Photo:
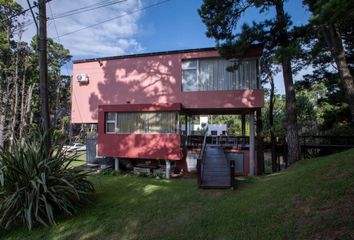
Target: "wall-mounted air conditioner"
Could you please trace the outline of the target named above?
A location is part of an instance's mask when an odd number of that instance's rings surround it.
[[[87,75],[88,74],[78,74],[76,77],[77,81],[81,84],[82,83],[88,83],[89,79]]]

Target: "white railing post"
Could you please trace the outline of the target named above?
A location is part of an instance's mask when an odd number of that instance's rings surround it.
[[[166,179],[170,179],[171,169],[171,165],[170,160],[166,160]]]
[[[255,135],[254,118],[254,113],[252,112],[249,116],[250,131],[249,148],[249,174],[250,176],[254,176],[254,171],[255,153]]]

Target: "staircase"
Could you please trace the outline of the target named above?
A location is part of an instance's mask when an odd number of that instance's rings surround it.
[[[225,155],[223,147],[214,145],[209,145],[207,144],[204,151],[203,158],[201,162],[201,179],[200,188],[231,188],[230,175],[230,167]]]

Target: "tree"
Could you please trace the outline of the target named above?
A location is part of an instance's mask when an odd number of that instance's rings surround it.
[[[214,116],[211,116],[213,124],[227,124],[228,134],[233,135],[240,135],[241,133],[241,120],[234,115],[218,115]]]
[[[270,52],[269,57],[272,57],[281,63],[282,68],[286,97],[287,127],[288,159],[290,165],[299,159],[300,153],[298,135],[295,89],[293,81],[291,61],[298,50],[297,42],[293,40],[289,34],[291,23],[289,15],[284,10],[284,0],[205,0],[199,11],[199,13],[204,23],[207,27],[207,36],[215,38],[217,42],[218,47],[221,48],[220,54],[227,58],[234,58],[237,52],[244,52],[251,44],[260,43],[264,45],[266,50]],[[261,13],[270,12],[273,7],[275,10],[275,18],[258,23],[254,22],[252,26],[244,25],[240,34],[234,33],[234,29],[242,16],[242,14],[252,7],[258,8]]]
[[[297,104],[296,108],[300,111],[298,111],[297,120],[299,127],[301,133],[305,134],[313,132],[313,130],[317,130],[317,128],[323,120],[320,119],[321,115],[321,110],[318,106],[318,101],[311,96],[316,92],[309,93],[305,91],[303,92],[298,92],[296,98],[297,96]],[[267,104],[265,108],[264,124],[265,132],[269,137],[272,129],[275,135],[281,138],[285,136],[286,132],[284,131],[286,128],[286,118],[285,97],[284,95],[276,94],[274,97],[275,102],[273,112],[274,110],[274,121],[272,126],[269,120],[270,108]],[[298,86],[296,83],[296,89],[302,89],[302,86]],[[269,97],[266,102],[270,101]]]
[[[315,112],[314,115],[316,119],[314,126],[317,126],[313,130],[311,134],[318,134],[322,135],[327,133],[330,129],[334,130],[350,124],[350,111],[346,99],[342,83],[337,73],[336,73],[314,65],[315,69],[313,73],[304,76],[304,80],[296,83],[296,88],[301,94],[306,96],[313,106]]]
[[[21,6],[12,1],[4,1],[0,0],[0,63],[0,146],[11,147],[16,139],[24,140],[33,129],[38,129],[41,122],[40,111],[39,78],[39,66],[38,68],[39,56],[37,51],[37,40],[35,36],[30,46],[28,43],[21,41],[22,27],[22,23],[18,21],[17,17],[23,13]],[[51,119],[53,127],[65,129],[66,119],[60,122],[58,119],[63,118],[69,115],[70,87],[70,79],[66,76],[62,76],[60,70],[71,58],[69,51],[60,44],[56,43],[52,39],[48,39],[47,43],[48,49],[48,55],[49,79],[48,86],[50,90],[49,95],[50,99],[49,104],[49,110],[54,117]],[[15,40],[16,35],[20,40]]]
[[[352,124],[354,124],[354,85],[353,76],[348,65],[348,57],[353,55],[353,49],[354,43],[353,38],[354,28],[353,24],[354,20],[354,2],[345,0],[303,0],[308,5],[310,10],[313,14],[311,21],[311,27],[324,39],[327,46],[327,50],[329,50],[336,64],[339,75],[343,85],[344,91],[350,110]]]
[[[7,131],[6,127],[9,116],[8,114],[11,108],[10,96],[11,92],[11,86],[16,79],[14,61],[15,57],[14,50],[16,48],[16,44],[13,39],[13,36],[16,29],[18,29],[19,24],[15,17],[21,14],[22,7],[13,0],[0,0],[0,147],[4,146],[4,144],[7,138]]]
[[[49,111],[51,116],[52,116],[50,125],[54,128],[62,128],[61,124],[60,119],[69,115],[70,97],[70,80],[69,76],[63,76],[61,73],[61,68],[70,61],[72,57],[70,54],[69,50],[65,48],[62,44],[55,42],[53,39],[49,38],[47,40],[47,45],[48,53],[47,51],[48,61],[48,85],[49,93],[48,91],[49,101]],[[33,102],[33,112],[35,116],[35,120],[39,123],[41,119],[40,108],[39,88],[34,89],[35,92]],[[31,46],[33,50],[33,53],[31,57],[31,64],[34,66],[38,66],[38,60],[39,56],[37,51],[35,51],[37,44],[37,38],[33,37],[31,42]],[[32,77],[38,84],[39,80],[39,67],[31,68],[32,73]]]

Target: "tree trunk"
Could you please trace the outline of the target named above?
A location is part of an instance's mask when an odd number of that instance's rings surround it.
[[[14,99],[12,109],[12,120],[10,130],[10,147],[12,147],[15,141],[16,137],[16,128],[17,120],[18,106],[18,102],[19,94],[18,90],[19,70],[19,52],[18,54],[19,48],[19,44],[17,44],[17,51],[15,65],[15,69],[14,88],[15,88]]]
[[[282,70],[285,88],[286,98],[287,124],[287,133],[288,157],[287,155],[288,164],[290,165],[297,161],[300,156],[298,134],[296,104],[295,90],[293,80],[291,64],[291,58],[290,54],[286,51],[289,46],[289,40],[288,33],[286,27],[286,20],[284,11],[283,0],[276,0],[276,10],[277,26],[279,34],[280,48],[281,54],[280,59],[281,57]]]
[[[3,86],[1,82],[0,83],[0,147],[4,147],[4,135],[5,117],[4,105],[3,103],[4,95]]]
[[[55,129],[58,124],[59,112],[60,106],[59,108],[60,102],[60,92],[61,88],[60,79],[60,73],[57,73],[57,75],[56,73],[57,79],[56,84],[57,82],[56,88],[55,105],[54,110],[54,115],[52,123],[54,124],[53,126]]]
[[[264,174],[264,136],[263,132],[262,115],[262,111],[261,109],[257,109],[256,114],[256,124],[257,130],[256,128],[257,134],[257,175],[261,175]]]
[[[269,110],[269,122],[271,138],[271,156],[272,168],[272,172],[276,172],[277,170],[277,162],[276,145],[276,140],[274,132],[274,121],[273,117],[274,113],[274,106],[275,102],[274,93],[275,90],[274,81],[272,74],[269,72],[268,71],[268,76],[271,88],[270,91]]]
[[[8,142],[7,143],[9,136],[9,129],[8,124],[9,118],[8,120],[10,109],[11,101],[10,97],[12,93],[11,86],[11,82],[8,77],[5,73],[4,81],[5,80],[6,85],[3,85],[1,91],[2,100],[0,104],[1,115],[0,118],[0,146],[4,147]]]
[[[25,63],[23,76],[22,80],[21,91],[21,102],[20,107],[21,105],[20,114],[20,120],[19,135],[19,139],[21,139],[22,141],[24,131],[25,119],[25,112],[26,96],[25,91],[26,79],[26,75],[27,67]]]
[[[32,122],[33,114],[31,110],[32,96],[34,86],[33,84],[28,87],[28,88],[26,97],[24,105],[22,121],[21,126],[20,136],[21,142],[24,142],[25,138],[25,133],[27,132],[28,126],[32,124]]]
[[[331,24],[326,26],[322,26],[322,33],[336,63],[340,77],[342,83],[344,88],[345,94],[349,107],[351,115],[351,121],[354,125],[354,84],[353,77],[350,72],[346,59],[342,40],[339,33],[338,29],[335,25]]]
[[[10,145],[11,147],[14,143],[16,138],[16,128],[18,112],[18,85],[16,79],[15,81],[15,93],[13,106],[12,121],[10,131],[11,136],[10,138],[11,140]]]
[[[24,126],[24,132],[27,129],[28,125],[31,125],[33,121],[33,114],[31,110],[32,97],[34,85],[33,84],[29,86],[27,93],[27,98],[25,107]]]
[[[0,112],[1,110],[0,115],[0,147],[4,147],[4,130],[5,118],[5,114],[3,114],[2,109],[2,107],[0,107]]]
[[[6,137],[6,124],[8,109],[7,110],[8,98],[9,83],[8,76],[8,66],[11,59],[10,57],[6,56],[0,56],[2,57],[1,61],[3,61],[4,66],[2,70],[2,72],[0,84],[0,147],[5,147]],[[6,34],[6,40],[9,45],[10,43],[11,30],[9,26],[8,25],[5,30]]]

